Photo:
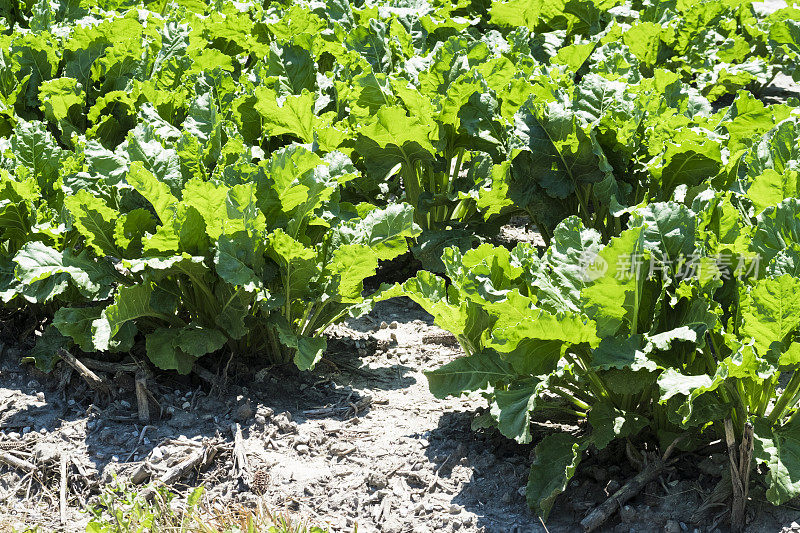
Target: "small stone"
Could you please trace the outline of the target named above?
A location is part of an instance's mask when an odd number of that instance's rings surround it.
[[[370,472],[366,477],[366,481],[368,485],[377,489],[385,489],[388,485],[388,481],[385,475],[377,472]]]
[[[31,432],[32,428],[29,426],[27,426],[22,429],[22,435],[25,435]]]
[[[161,448],[159,447],[155,447],[150,453],[150,459],[154,462],[160,462],[163,458],[163,452]]]
[[[266,406],[260,405],[257,410],[257,413],[262,416],[266,419],[272,418],[274,414],[274,410],[271,408]]]
[[[460,514],[461,510],[460,506],[456,504],[451,504],[449,507],[449,513],[452,514]]]
[[[235,415],[235,419],[239,422],[243,422],[249,419],[253,415],[253,411],[248,401],[238,407]]]
[[[191,403],[187,401],[184,401],[182,405],[182,409],[187,410],[191,408]]]
[[[255,423],[260,426],[264,426],[266,423],[266,419],[263,415],[259,414],[257,414],[254,418]]]
[[[45,396],[43,392],[38,392],[36,395],[36,397],[39,402],[43,402],[45,400]]]
[[[341,457],[341,456],[345,456],[353,452],[357,449],[354,445],[343,442],[334,442],[330,447],[330,451],[333,455]]]
[[[273,421],[277,426],[279,430],[283,433],[295,433],[297,430],[297,425],[290,420],[290,416],[288,412],[284,412],[274,417]]]
[[[527,486],[526,485],[522,485],[524,486],[519,487],[517,491],[519,495],[524,497],[526,494],[527,490]]]
[[[392,332],[390,336],[390,338],[393,343],[397,343],[398,341],[397,335],[393,332]]]
[[[397,321],[392,321],[389,325],[389,329],[398,329],[399,324],[398,323]]]
[[[680,533],[681,529],[680,524],[675,520],[668,520],[664,526],[663,533]]]
[[[381,526],[381,530],[387,533],[399,533],[403,530],[403,525],[397,517],[390,516]]]
[[[501,499],[502,503],[507,504],[511,503],[513,500],[513,493],[510,491],[506,492],[505,492]]]
[[[36,457],[38,463],[42,464],[47,463],[57,463],[60,459],[61,451],[60,447],[44,442],[40,442],[35,444],[32,450],[34,457]]]
[[[636,511],[634,507],[629,505],[625,505],[619,510],[620,520],[624,523],[633,523],[636,519]]]
[[[296,447],[298,454],[303,455],[308,454],[310,450],[309,446],[305,444],[301,444]]]
[[[380,324],[380,329],[387,329],[388,327],[388,325],[386,321],[382,321]]]

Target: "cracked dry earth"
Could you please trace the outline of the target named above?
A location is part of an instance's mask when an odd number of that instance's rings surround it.
[[[286,511],[337,532],[341,531],[430,532],[545,532],[543,525],[526,507],[523,496],[532,445],[520,446],[492,432],[471,431],[471,421],[484,403],[481,397],[441,400],[431,397],[422,370],[437,367],[460,354],[452,338],[432,324],[431,317],[407,299],[385,302],[369,315],[331,330],[328,353],[315,372],[302,374],[288,370],[240,366],[232,368],[229,390],[221,395],[191,376],[177,382],[150,378],[148,388],[157,402],[151,411],[164,416],[146,426],[136,421],[136,402],[131,374],[116,375],[112,400],[91,402],[80,379],[60,371],[45,377],[19,365],[20,349],[4,347],[0,369],[0,425],[6,442],[23,440],[27,447],[12,453],[37,467],[34,473],[7,466],[0,467],[0,531],[15,525],[40,525],[43,531],[82,531],[89,517],[80,510],[113,475],[140,483],[163,477],[171,468],[194,456],[202,458],[169,484],[185,498],[189,488],[203,483],[210,508],[253,507],[260,499],[269,509]],[[601,532],[724,531],[724,507],[692,518],[727,466],[722,450],[688,456],[617,513]],[[577,531],[580,518],[634,474],[621,448],[587,458],[552,512],[546,526],[551,533]],[[757,493],[750,507],[750,532],[792,530],[799,518],[798,505],[775,508],[760,503]],[[58,504],[59,463],[63,451],[68,457],[69,500],[65,525],[60,522]],[[536,422],[534,442],[560,424],[553,420]]]

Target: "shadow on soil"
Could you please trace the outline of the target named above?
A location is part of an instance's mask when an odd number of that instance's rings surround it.
[[[389,390],[407,387],[415,383],[415,378],[407,376],[412,370],[409,366],[394,364],[374,368],[364,365],[351,340],[331,341],[331,347],[315,371],[301,373],[291,366],[259,368],[253,361],[237,361],[229,371],[228,385],[222,393],[193,375],[183,376],[160,373],[147,379],[151,421],[145,424],[138,420],[134,378],[131,373],[98,373],[112,385],[112,395],[100,395],[88,389],[82,379],[62,363],[51,374],[44,374],[20,362],[21,350],[7,347],[0,351],[0,430],[5,436],[47,443],[48,447],[58,453],[70,443],[65,441],[84,442],[89,454],[89,462],[85,464],[90,477],[104,479],[102,474],[110,463],[117,463],[116,471],[125,471],[150,453],[159,444],[169,439],[221,438],[231,442],[238,422],[246,439],[252,425],[259,429],[258,414],[281,417],[289,424],[298,425],[312,419],[346,420],[354,416],[365,416],[371,409],[371,398],[358,390],[364,388]]]

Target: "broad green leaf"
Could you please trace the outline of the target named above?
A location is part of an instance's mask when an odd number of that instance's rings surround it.
[[[85,297],[93,299],[103,299],[108,297],[117,278],[117,274],[113,267],[104,261],[90,259],[85,251],[76,256],[70,251],[60,252],[37,241],[32,241],[24,246],[15,256],[13,260],[16,264],[15,275],[23,284],[28,285],[62,274],[68,275],[77,288]]]
[[[323,276],[328,280],[325,289],[326,294],[338,301],[348,303],[357,303],[362,302],[363,280],[375,274],[378,264],[377,257],[374,251],[359,245],[345,245],[335,249],[323,272]]]
[[[596,257],[593,264],[593,277],[598,276],[581,293],[588,314],[597,324],[598,337],[614,336],[625,321],[631,327],[632,333],[636,333],[634,311],[637,305],[638,289],[644,275],[641,262],[644,256],[642,252],[642,227],[626,229],[620,236],[613,239]]]
[[[183,352],[176,346],[176,342],[180,335],[182,330],[178,329],[159,328],[147,335],[145,340],[147,356],[154,365],[159,368],[165,370],[176,370],[181,374],[189,374],[193,368],[196,358]]]
[[[748,294],[743,296],[742,308],[741,313],[743,322],[741,328],[742,334],[753,338],[759,356],[765,357],[775,342],[780,346],[790,333],[795,332],[800,324],[800,300],[797,296],[800,291],[800,279],[787,274],[776,278],[770,278],[758,280]]]
[[[94,351],[95,347],[93,342],[92,323],[99,318],[102,311],[101,307],[85,307],[81,308],[71,307],[62,307],[54,313],[53,324],[60,332],[63,336],[70,337],[77,344],[79,348],[85,352],[90,353]]]
[[[696,186],[705,180],[715,177],[720,171],[722,167],[722,156],[719,144],[711,141],[701,144],[690,141],[685,141],[679,144],[675,143],[669,143],[663,156],[663,163],[656,165],[651,165],[650,169],[653,176],[660,184],[662,191],[662,198],[666,200],[670,198],[676,187],[683,185],[690,187]]]
[[[490,350],[458,358],[436,369],[425,373],[432,394],[438,398],[444,398],[487,388],[491,384],[500,383],[514,379],[516,374],[497,352]]]
[[[632,412],[626,412],[618,409],[608,403],[602,402],[592,407],[588,414],[587,419],[593,428],[592,435],[592,442],[599,449],[603,449],[615,439],[634,436],[648,425],[647,418]]]
[[[537,296],[540,300],[544,300],[560,311],[577,313],[581,311],[580,295],[584,287],[593,280],[592,268],[601,248],[601,236],[597,231],[585,228],[578,217],[573,216],[562,221],[555,229],[551,243],[544,257],[545,261],[541,269],[530,268],[534,281],[532,285],[538,288]]]
[[[37,369],[43,372],[51,372],[60,359],[58,353],[61,348],[69,348],[69,339],[60,333],[54,324],[49,324],[44,330],[41,336],[36,339],[36,343],[34,347],[21,361],[26,362],[33,361]]]
[[[55,182],[59,167],[64,156],[62,149],[58,147],[55,140],[47,130],[45,124],[41,122],[28,122],[20,121],[15,129],[11,142],[11,147],[18,164],[28,168],[38,180],[43,191],[51,191]]]
[[[214,352],[222,348],[228,339],[218,330],[194,324],[190,324],[179,331],[173,342],[174,346],[182,351],[182,352],[198,358],[206,354]]]
[[[215,270],[218,276],[230,284],[250,292],[254,291],[262,287],[262,282],[248,263],[248,250],[243,249],[247,242],[241,239],[233,238],[223,235],[218,240],[214,258]]]
[[[282,317],[275,321],[281,343],[286,346],[294,350],[294,364],[302,371],[312,369],[322,356],[327,344],[324,337],[311,337],[295,334]]]
[[[695,218],[692,212],[684,206],[674,202],[656,202],[636,211],[637,215],[641,217],[642,231],[642,243],[644,250],[649,251],[653,260],[665,265],[677,265],[679,261],[688,259],[694,251]]]
[[[161,184],[167,186],[173,195],[179,196],[183,183],[183,178],[180,167],[180,158],[174,149],[165,147],[162,142],[157,136],[152,126],[148,124],[134,129],[127,137],[128,144],[127,149],[128,156],[131,162],[141,162],[144,168],[155,176]]]
[[[800,184],[798,184],[798,171],[788,170],[780,173],[770,168],[754,178],[752,183],[747,193],[747,197],[752,201],[754,206],[756,215],[760,214],[768,207],[777,205],[787,198],[795,198],[800,196]]]
[[[152,317],[160,315],[151,306],[150,301],[153,294],[153,289],[151,283],[145,282],[127,287],[120,287],[117,291],[113,303],[104,309],[100,317],[94,321],[92,329],[95,348],[102,351],[108,349],[112,340],[126,322],[143,317]]]
[[[414,209],[410,205],[403,203],[388,206],[384,209],[372,209],[364,218],[340,224],[332,230],[332,241],[344,244],[357,244],[370,247],[376,252],[379,260],[388,260],[396,258],[407,251],[407,239],[417,236],[420,232],[419,228],[413,223]]]
[[[128,183],[152,205],[162,224],[169,222],[174,216],[178,201],[172,194],[168,185],[158,180],[142,163],[135,162],[131,164],[129,172],[126,179]]]
[[[658,384],[660,388],[660,401],[664,402],[672,397],[676,395],[688,396],[697,389],[707,389],[713,386],[713,382],[712,378],[704,374],[696,375],[685,375],[673,368],[669,368],[658,377]]]
[[[536,400],[541,388],[547,385],[535,380],[527,380],[520,384],[516,384],[507,390],[494,390],[494,403],[491,410],[491,414],[497,421],[497,427],[504,436],[514,439],[518,443],[524,444],[531,442],[530,423],[530,416],[535,407]]]
[[[281,102],[276,91],[265,87],[258,87],[255,92],[256,101],[255,109],[263,118],[263,124],[267,134],[273,136],[288,134],[298,137],[304,142],[309,143],[314,141],[314,118],[313,108],[314,94],[305,90],[299,95],[289,95]]]
[[[79,116],[83,113],[83,107],[85,104],[85,97],[82,88],[76,79],[70,78],[59,78],[43,83],[40,87],[39,96],[42,101],[42,108],[48,120],[55,122],[59,122],[70,117]]]
[[[773,207],[768,207],[758,215],[756,230],[752,240],[752,250],[758,255],[760,264],[762,268],[770,263],[775,256],[793,245],[800,244],[800,200],[793,198],[789,198]]]
[[[398,106],[385,106],[378,110],[373,120],[365,124],[358,129],[358,136],[356,140],[356,150],[368,159],[381,159],[381,166],[388,169],[395,164],[402,163],[409,165],[419,160],[431,160],[436,152],[431,142],[431,124],[424,121],[424,117],[411,117],[406,114],[406,110]]]
[[[564,433],[555,433],[545,437],[535,448],[535,456],[530,470],[527,487],[527,499],[528,505],[545,519],[548,515],[557,496],[561,494],[574,474],[581,460],[585,445],[574,436]]]
[[[797,420],[793,418],[783,426],[771,427],[763,420],[756,421],[754,431],[754,457],[755,461],[768,467],[767,479],[768,489],[766,493],[768,500],[775,505],[781,505],[800,494],[800,428]]]
[[[101,199],[85,190],[80,190],[75,194],[64,199],[64,204],[74,217],[74,224],[96,255],[100,257],[108,256],[121,257],[115,241],[115,229],[116,221],[119,215],[116,211],[108,207]]]
[[[597,156],[601,151],[594,138],[585,132],[576,114],[559,102],[540,102],[532,97],[514,116],[514,130],[509,141],[514,157],[525,158],[527,172],[551,197],[563,199],[574,193],[578,186],[600,182],[612,170],[604,157]]]

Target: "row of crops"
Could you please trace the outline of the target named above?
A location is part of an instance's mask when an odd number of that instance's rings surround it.
[[[326,349],[324,330],[332,324],[368,311],[376,300],[405,295],[417,301],[458,338],[466,355],[429,374],[431,391],[439,397],[483,390],[491,408],[475,425],[492,426],[520,443],[531,442],[530,417],[551,409],[586,421],[582,434],[550,434],[537,445],[528,488],[528,503],[545,517],[587,449],[634,437],[689,450],[723,436],[723,420],[731,419],[739,436],[748,422],[755,426],[754,454],[770,501],[778,505],[800,494],[800,342],[800,182],[800,112],[797,101],[766,106],[757,98],[779,72],[800,78],[800,9],[786,8],[762,17],[749,1],[487,0],[392,2],[144,2],[41,0],[3,4],[0,69],[0,297],[6,310],[33,315],[47,324],[30,356],[44,371],[54,367],[58,348],[110,357],[141,349],[158,368],[189,373],[195,363],[247,352],[310,370]],[[425,269],[404,283],[365,294],[363,283],[380,263],[411,252]],[[544,251],[524,242],[511,249],[490,243],[502,225],[519,213],[528,216],[547,243]]]

